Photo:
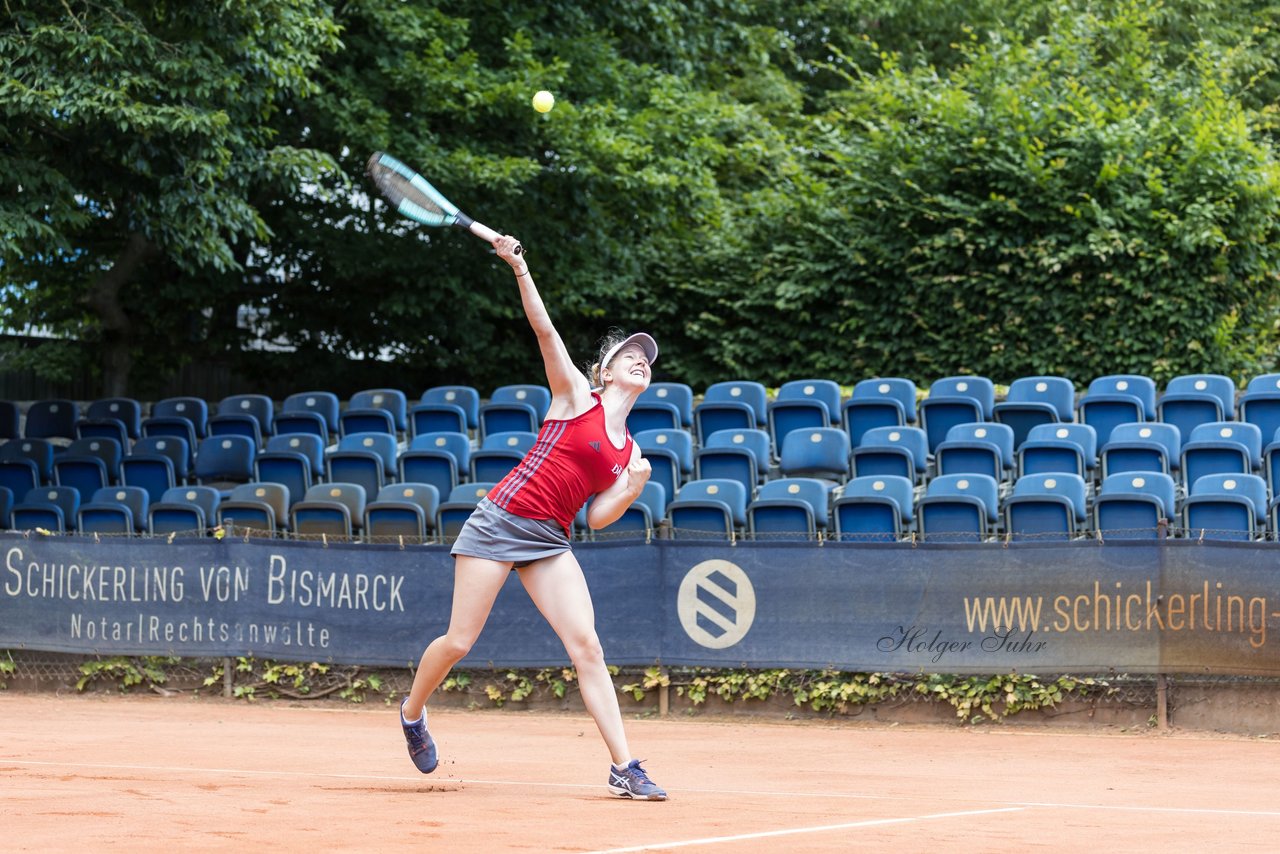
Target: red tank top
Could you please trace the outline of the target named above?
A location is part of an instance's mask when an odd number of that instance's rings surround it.
[[[582,414],[570,420],[547,420],[542,425],[536,442],[520,462],[486,497],[496,505],[511,513],[525,518],[555,520],[569,535],[575,516],[587,499],[612,485],[629,464],[632,452],[632,439],[629,432],[621,449],[613,447],[607,435],[603,406],[598,395],[594,393],[595,405]]]

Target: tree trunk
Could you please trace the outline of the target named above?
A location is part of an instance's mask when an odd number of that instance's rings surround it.
[[[142,233],[133,233],[111,267],[94,281],[84,299],[85,304],[96,314],[101,334],[102,397],[127,397],[133,357],[133,322],[120,301],[120,294],[125,285],[133,279],[148,258],[156,254],[156,248]]]

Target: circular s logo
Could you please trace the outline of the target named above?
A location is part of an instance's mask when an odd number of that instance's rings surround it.
[[[746,573],[736,565],[723,559],[711,559],[698,564],[688,572],[681,583],[677,598],[678,615],[682,626],[690,638],[701,646],[712,649],[723,649],[738,643],[749,630],[754,619],[756,604],[754,590]]]

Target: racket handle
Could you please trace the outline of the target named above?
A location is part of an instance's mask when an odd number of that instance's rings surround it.
[[[500,236],[497,232],[459,212],[457,216],[457,225],[465,228],[478,237],[492,245]],[[523,251],[523,246],[517,243],[513,251],[517,255],[521,255]]]

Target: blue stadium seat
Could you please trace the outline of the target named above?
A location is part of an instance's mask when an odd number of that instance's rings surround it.
[[[1179,471],[1181,463],[1181,435],[1177,426],[1160,422],[1136,422],[1116,425],[1112,433],[1112,438],[1101,450],[1101,475],[1103,479],[1112,474],[1142,471],[1175,474]]]
[[[948,430],[957,424],[991,421],[995,398],[994,383],[987,377],[972,375],[958,375],[938,379],[929,387],[928,394],[918,405],[919,425],[926,432],[930,454],[944,440]]]
[[[339,399],[335,393],[327,391],[297,392],[286,397],[274,418],[272,429],[274,435],[294,433],[309,433],[320,437],[326,448],[338,433],[339,427],[338,418],[341,407]]]
[[[1200,477],[1211,474],[1253,473],[1261,470],[1262,437],[1258,427],[1250,422],[1223,421],[1199,425],[1193,431],[1189,440],[1183,444],[1181,451],[1182,480],[1189,494],[1194,492],[1192,487]]]
[[[819,479],[798,477],[794,478],[780,478],[768,481],[760,487],[757,497],[747,506],[747,530],[756,539],[813,541],[828,529],[830,510],[830,499],[833,483]]]
[[[111,484],[106,465],[100,456],[85,454],[70,454],[64,453],[57,456],[54,464],[53,483],[58,486],[74,488],[85,501],[100,489]],[[107,440],[90,440],[99,442]]]
[[[29,461],[35,469],[38,485],[51,483],[52,469],[55,453],[53,444],[45,439],[28,439],[24,438],[7,441],[0,445],[0,462],[15,461]],[[25,495],[25,492],[15,490],[15,495]],[[5,485],[14,486],[6,481]]]
[[[703,400],[693,409],[694,434],[700,446],[705,446],[713,433],[726,429],[761,429],[767,427],[767,392],[763,384],[757,381],[735,380],[714,383],[705,390]]]
[[[21,411],[17,402],[9,400],[0,400],[0,439],[16,439],[21,437]],[[7,516],[4,523],[7,524]]]
[[[1268,485],[1269,494],[1274,498],[1280,490],[1280,428],[1277,432],[1265,446],[1262,455],[1262,473]]]
[[[1178,427],[1181,436],[1189,437],[1194,428],[1201,424],[1235,419],[1235,387],[1233,381],[1225,375],[1211,374],[1191,374],[1176,377],[1170,380],[1157,403],[1157,420]]]
[[[175,416],[171,417],[153,417],[145,418],[142,425],[143,439],[154,439],[165,438],[181,440],[182,445],[188,452],[188,457],[182,464],[183,468],[189,471],[193,463],[195,452],[201,439],[191,421],[185,418]]]
[[[79,492],[74,487],[58,486],[42,486],[28,491],[21,501],[15,504],[11,512],[11,527],[17,530],[32,530],[38,528],[58,532],[74,531],[81,498]]]
[[[647,542],[652,539],[656,530],[666,516],[667,499],[664,487],[650,479],[645,484],[640,495],[616,521],[605,527],[589,533],[589,538],[604,541],[626,539],[643,539]]]
[[[459,532],[478,504],[498,484],[489,482],[458,484],[448,495],[447,499],[440,504],[437,510],[436,529],[441,540],[446,543],[452,543],[457,537]]]
[[[1077,404],[1078,421],[1096,428],[1099,445],[1105,445],[1110,439],[1112,431],[1117,424],[1149,421],[1154,420],[1156,412],[1156,385],[1150,377],[1133,374],[1120,374],[1100,377],[1092,381]]]
[[[461,409],[464,417],[463,428],[455,432],[477,431],[479,424],[480,395],[476,388],[466,385],[440,385],[425,390],[419,404],[423,406],[444,405]],[[415,430],[414,435],[430,432],[443,432],[427,429]]]
[[[8,487],[0,486],[0,529],[6,529],[10,527],[12,509],[15,503],[13,492]]]
[[[124,486],[140,488],[146,492],[150,502],[159,501],[168,490],[184,483],[188,472],[189,453],[184,440],[173,437],[143,437],[136,442],[130,454],[121,458],[120,469],[120,483]],[[145,517],[140,521],[144,528],[146,521]]]
[[[1158,472],[1130,472],[1113,474],[1104,478],[1094,502],[1094,528],[1106,539],[1156,539],[1166,535],[1168,521],[1176,519],[1176,484],[1170,475]]]
[[[268,441],[266,448],[254,458],[253,482],[277,482],[287,488],[291,503],[295,503],[303,498],[310,487],[320,480],[324,472],[323,441],[319,436],[309,433],[287,433],[274,436]]]
[[[721,479],[689,480],[666,507],[673,539],[723,539],[732,540],[745,529],[747,496],[742,484],[736,481]]]
[[[148,509],[148,531],[153,535],[178,535],[202,537],[207,535],[209,529],[217,518],[217,509],[221,501],[221,493],[213,487],[198,485],[177,486],[166,492],[158,502],[152,502]]]
[[[815,477],[843,482],[849,478],[851,449],[849,443],[849,434],[840,428],[811,428],[792,431],[784,440],[779,468],[783,477]]]
[[[1074,421],[1075,397],[1074,388],[1070,380],[1064,377],[1048,375],[1038,375],[1017,378],[1010,385],[1004,401],[997,403],[993,409],[994,421],[1009,425],[1014,430],[1015,450],[1027,438],[1031,428],[1037,424]]]
[[[1086,483],[1080,475],[1072,473],[1026,474],[1015,481],[1013,492],[1004,502],[1005,530],[1016,540],[1067,540],[1078,536],[1086,527]]]
[[[948,433],[947,439],[939,445],[935,452],[935,467],[938,474],[985,474],[1000,482],[1010,481],[1013,477],[1015,460],[1013,428],[1006,424],[991,422],[955,425]]]
[[[1031,428],[1025,441],[1016,450],[1016,475],[1059,472],[1075,473],[1089,480],[1093,478],[1098,463],[1097,434],[1093,427],[1085,424],[1057,422],[1036,425]]]
[[[906,478],[891,476],[865,476],[852,478],[844,487],[842,493],[832,504],[832,519],[836,540],[863,542],[894,542],[907,534],[915,520],[913,483]]]
[[[367,502],[367,493],[361,485],[346,483],[322,483],[312,485],[300,501],[294,502],[290,511],[290,526],[296,536],[307,537],[324,537],[351,540],[363,526],[364,513]]]
[[[470,480],[478,482],[500,482],[524,457],[537,441],[537,434],[530,432],[510,431],[487,434],[482,441],[481,446],[470,454]]]
[[[1188,536],[1206,539],[1237,540],[1253,540],[1264,534],[1268,505],[1265,481],[1257,474],[1205,474],[1192,483],[1189,495],[1182,501],[1183,524]]]
[[[376,495],[397,470],[397,459],[398,445],[395,435],[383,432],[349,433],[340,439],[337,449],[328,453],[325,459],[325,477],[331,483],[349,483],[362,485],[366,495]],[[353,519],[353,524],[361,521]]]
[[[75,429],[77,439],[95,438],[106,438],[114,440],[122,448],[129,447],[132,443],[123,422],[115,418],[82,418],[77,421]]]
[[[112,397],[93,401],[86,408],[82,420],[87,419],[93,421],[115,420],[120,422],[124,428],[126,439],[135,440],[141,436],[142,405],[138,400],[127,397]],[[122,448],[126,445],[122,442]]]
[[[772,454],[770,437],[764,429],[720,430],[709,437],[708,444],[694,454],[693,477],[698,479],[715,478],[726,478],[740,480],[751,496],[768,474]]]
[[[208,435],[244,435],[256,440],[255,451],[260,450],[272,434],[275,412],[274,401],[265,394],[248,393],[226,396],[219,402],[216,413],[210,416],[208,422]]]
[[[455,487],[469,476],[471,449],[469,437],[462,432],[437,432],[416,435],[410,441],[409,445],[400,455],[397,462],[400,482],[429,483],[436,487],[442,497],[448,497]]]
[[[774,450],[780,450],[788,434],[793,430],[830,427],[838,424],[841,412],[841,388],[834,380],[811,378],[786,382],[780,387],[774,400],[768,404],[766,411],[768,430]]]
[[[80,438],[72,441],[62,453],[54,455],[55,477],[58,463],[74,456],[97,457],[104,465],[108,483],[115,483],[119,481],[120,467],[124,446],[114,438]]]
[[[14,496],[24,496],[29,492],[42,484],[37,465],[33,460],[23,457],[6,459],[0,457],[0,488],[8,490]]]
[[[1247,383],[1244,393],[1239,398],[1237,404],[1237,416],[1238,420],[1256,425],[1263,436],[1273,436],[1280,427],[1280,373],[1271,373],[1254,377]]]
[[[364,432],[385,432],[397,436],[406,434],[408,430],[407,421],[408,404],[406,394],[398,389],[381,388],[358,391],[350,398],[347,408],[339,414],[340,436]]]
[[[685,430],[655,430],[634,434],[632,438],[651,465],[651,479],[661,484],[667,495],[676,495],[682,485],[692,473],[694,460],[693,437]]]
[[[927,542],[937,543],[979,542],[994,533],[999,523],[998,483],[994,478],[983,474],[938,475],[929,482],[924,497],[917,502],[917,522],[921,534]]]
[[[859,447],[866,431],[875,427],[913,425],[917,420],[917,390],[913,381],[903,378],[886,377],[862,380],[856,383],[849,399],[842,404],[840,416],[841,424],[848,435],[851,447]]]
[[[147,431],[147,422],[156,419],[166,420],[171,419],[182,419],[191,425],[193,437],[189,439],[189,444],[193,449],[197,440],[207,437],[207,423],[209,415],[209,405],[204,399],[192,396],[177,396],[160,400],[153,404],[149,416],[143,421],[143,435],[160,435]]]
[[[494,388],[488,403],[481,405],[479,413],[479,434],[481,439],[490,433],[511,431],[538,432],[551,403],[551,394],[549,389],[543,386],[530,384],[514,384]]]
[[[248,482],[255,479],[254,466],[258,450],[251,438],[240,435],[210,435],[199,443],[192,475],[198,484],[229,489],[231,484]]]
[[[118,535],[131,535],[141,533],[146,529],[150,499],[149,494],[141,487],[109,486],[101,489],[89,497],[80,505],[77,516],[77,528],[83,534]]]
[[[431,542],[435,527],[436,513],[440,504],[440,493],[434,485],[419,483],[396,483],[384,486],[379,492],[375,500],[367,504],[365,510],[364,528],[366,540],[391,539],[416,543]]]
[[[23,438],[31,439],[76,438],[76,424],[80,416],[78,403],[67,399],[49,399],[32,402],[27,411]]]
[[[853,477],[894,475],[908,478],[915,484],[922,483],[927,473],[930,458],[927,434],[923,428],[901,426],[871,428],[863,434],[862,443],[851,451],[851,471]]]
[[[259,532],[271,534],[288,527],[291,498],[288,487],[282,484],[273,482],[251,482],[238,485],[232,489],[228,498],[220,502],[217,509],[217,522],[232,531],[249,529]]]
[[[628,429],[633,434],[649,429],[692,429],[693,393],[689,385],[677,382],[653,382],[641,394],[634,404],[627,421]]]

